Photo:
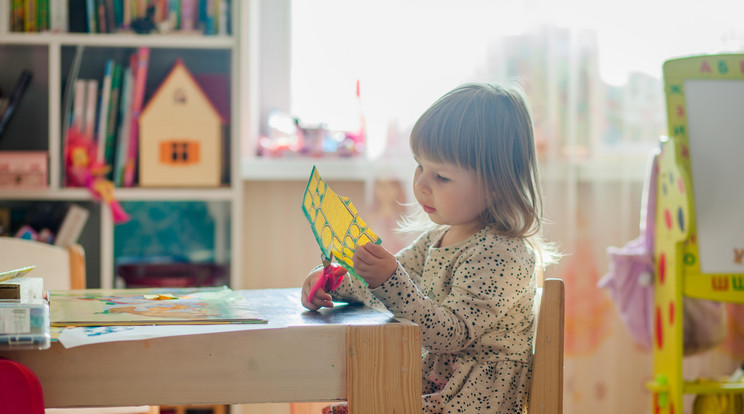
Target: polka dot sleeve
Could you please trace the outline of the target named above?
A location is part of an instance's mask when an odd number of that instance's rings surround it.
[[[415,281],[420,281],[431,239],[430,233],[424,233],[408,246],[401,250],[396,256],[397,260],[402,260],[405,264],[411,279]],[[353,276],[347,275],[339,288],[335,291],[330,293],[335,301],[348,302],[361,302],[369,306],[376,307],[384,307],[380,301],[372,294],[365,284]]]
[[[527,357],[530,334],[532,327],[532,303],[534,299],[534,261],[531,257],[531,250],[526,248],[522,241],[505,239],[481,231],[463,244],[444,248],[429,247],[427,260],[423,270],[424,277],[421,283],[415,283],[401,264],[391,278],[379,287],[370,291],[396,316],[408,319],[422,326],[422,342],[429,351],[453,353],[468,349],[476,352],[485,348],[494,349],[502,356],[521,359]]]

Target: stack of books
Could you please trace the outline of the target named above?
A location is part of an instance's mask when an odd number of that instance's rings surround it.
[[[11,0],[10,5],[9,27],[12,32],[95,33],[118,33],[127,32],[148,33],[152,32],[169,33],[173,32],[212,35],[228,35],[232,30],[229,18],[232,6],[232,0]]]
[[[106,178],[114,182],[117,187],[132,187],[134,183],[138,151],[138,132],[139,116],[144,103],[144,95],[149,63],[150,49],[146,47],[141,47],[131,54],[127,65],[112,59],[107,61],[101,78],[85,79],[75,79],[72,102],[68,117],[70,126],[65,137],[73,135],[73,130],[95,149],[91,157],[95,165],[108,167],[109,171]],[[85,184],[68,171],[66,186],[80,186]],[[70,146],[70,142],[65,142],[66,147]]]
[[[51,340],[49,312],[49,304],[44,295],[42,278],[28,277],[27,274],[33,270],[34,266],[0,272],[0,349],[44,349],[49,348]]]

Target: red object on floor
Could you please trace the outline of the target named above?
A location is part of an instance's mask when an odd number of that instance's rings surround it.
[[[3,414],[44,414],[44,403],[41,385],[36,375],[28,368],[23,364],[10,360],[4,358],[0,358],[0,405]]]

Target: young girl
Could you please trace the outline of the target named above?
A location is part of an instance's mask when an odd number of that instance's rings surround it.
[[[414,195],[428,224],[413,216],[403,223],[405,227],[423,229],[423,233],[410,245],[394,255],[381,246],[369,243],[357,248],[353,258],[355,272],[369,284],[348,276],[335,292],[319,291],[308,302],[307,295],[321,274],[319,270],[313,271],[304,282],[302,298],[304,307],[312,310],[333,306],[332,301],[361,301],[373,306],[383,305],[395,316],[413,321],[421,327],[423,348],[423,412],[431,413],[521,413],[529,391],[534,318],[535,276],[537,265],[551,257],[549,248],[540,242],[542,205],[531,117],[524,97],[515,89],[487,84],[466,84],[451,91],[434,103],[417,121],[411,133],[410,145],[418,165],[414,175]],[[325,412],[345,412],[344,404],[336,404]]]

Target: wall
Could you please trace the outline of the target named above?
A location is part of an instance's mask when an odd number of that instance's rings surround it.
[[[319,249],[308,222],[301,209],[301,201],[306,185],[305,181],[245,181],[244,186],[244,198],[243,245],[241,249],[243,256],[243,287],[250,289],[300,287],[309,271],[321,263]],[[365,192],[364,183],[360,181],[328,181],[329,186],[339,194],[350,198],[363,218],[367,216],[369,209],[365,201]]]

